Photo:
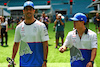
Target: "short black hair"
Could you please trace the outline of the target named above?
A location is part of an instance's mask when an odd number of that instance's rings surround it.
[[[24,9],[25,11],[25,8],[30,7],[34,9],[34,8],[30,6],[28,6],[24,7]]]

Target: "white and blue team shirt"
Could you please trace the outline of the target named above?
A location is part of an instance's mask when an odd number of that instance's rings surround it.
[[[39,21],[37,20],[36,19],[33,23],[28,25],[27,23],[26,25],[24,21],[19,24],[16,28],[15,32],[15,36],[14,41],[17,42],[21,42],[20,45],[20,52],[19,50],[20,58],[20,66],[29,67],[41,67],[43,63],[43,46],[42,42],[50,40],[49,39],[48,32],[45,25]]]
[[[69,49],[70,47],[70,56],[71,60],[70,58],[71,67],[86,67],[87,63],[89,62],[91,58],[91,54],[92,48],[97,48],[97,37],[96,33],[88,29],[86,29],[81,38],[81,40],[78,34],[77,30],[72,30],[74,31],[69,32],[63,45],[64,46],[68,47]]]

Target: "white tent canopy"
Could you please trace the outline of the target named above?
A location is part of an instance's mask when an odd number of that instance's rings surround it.
[[[89,5],[86,7],[88,8],[96,6],[99,4],[100,4],[100,1],[97,0],[93,2]]]
[[[51,5],[43,5],[39,6],[34,6],[35,9],[50,9],[51,7]],[[18,6],[16,7],[9,7],[6,9],[11,10],[23,10],[24,7],[22,6]]]
[[[93,10],[88,13],[100,13],[100,11],[94,10]]]
[[[3,10],[3,16],[10,16],[10,13],[6,12],[8,11]]]
[[[0,8],[7,8],[9,7],[5,6],[0,5]]]
[[[2,7],[0,10],[0,15],[3,16],[1,15],[6,16],[10,16],[10,13],[4,10],[3,9]]]

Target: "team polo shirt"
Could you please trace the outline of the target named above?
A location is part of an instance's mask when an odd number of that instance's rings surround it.
[[[43,63],[43,46],[42,42],[50,40],[49,39],[49,38],[47,30],[45,25],[39,21],[37,20],[36,20],[31,24],[25,24],[25,22],[24,21],[19,24],[16,28],[15,32],[15,36],[14,41],[16,42],[20,42],[20,52],[19,50],[20,58],[20,66],[27,67],[41,67]]]
[[[81,40],[78,34],[77,30],[72,30],[74,31],[69,32],[63,45],[70,48],[70,56],[71,60],[70,58],[71,67],[86,67],[87,63],[89,62],[91,58],[91,54],[92,48],[97,48],[97,37],[96,33],[88,29],[86,29],[81,38]]]

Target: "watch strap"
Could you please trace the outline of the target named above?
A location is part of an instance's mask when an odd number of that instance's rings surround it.
[[[46,60],[42,60],[46,62],[48,61]]]
[[[94,61],[88,61],[91,62],[93,65],[94,63]]]

